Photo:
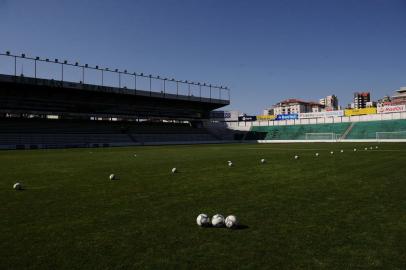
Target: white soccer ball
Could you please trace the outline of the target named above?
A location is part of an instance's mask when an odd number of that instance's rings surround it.
[[[319,153],[316,153],[315,156],[318,157],[319,155]]]
[[[177,168],[172,168],[171,172],[174,173],[178,172],[177,171]]]
[[[18,190],[22,190],[23,188],[22,184],[17,182],[17,184],[16,182],[13,186],[13,189]]]
[[[329,153],[332,155],[335,153],[332,151]]]
[[[211,222],[214,227],[223,227],[224,225],[224,216],[220,214],[217,214],[212,217]]]
[[[343,153],[344,151],[342,148],[340,152]]]
[[[266,163],[266,160],[265,159],[261,159],[260,162],[262,163]]]
[[[296,160],[300,158],[298,157],[300,156],[296,155],[294,157]]]
[[[211,224],[209,216],[206,214],[203,213],[199,215],[198,216],[196,220],[197,224],[202,227],[206,227],[210,225]]]
[[[225,224],[227,228],[236,228],[238,225],[238,221],[237,217],[233,215],[229,215],[225,220]]]
[[[116,180],[116,176],[114,174],[110,174],[109,179],[112,180]]]

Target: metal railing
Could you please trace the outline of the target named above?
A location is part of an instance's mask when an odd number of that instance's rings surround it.
[[[71,63],[66,60],[61,61],[57,59],[52,60],[48,58],[33,57],[29,57],[24,54],[18,55],[14,55],[8,51],[5,53],[0,53],[1,57],[13,58],[14,74],[9,74],[15,76],[25,76],[23,72],[19,75],[17,73],[17,61],[29,61],[34,63],[34,74],[33,78],[38,79],[45,79],[41,77],[38,77],[39,63],[43,62],[53,64],[56,66],[60,65],[60,76],[57,80],[64,82],[72,82],[70,81],[64,80],[64,75],[66,74],[65,67],[72,67],[81,71],[81,77],[79,83],[86,84],[86,75],[89,70],[100,72],[100,81],[92,84],[101,86],[105,86],[105,77],[106,73],[114,74],[117,78],[116,85],[107,85],[110,87],[115,87],[128,89],[136,91],[149,91],[151,95],[154,92],[161,92],[165,96],[168,92],[167,84],[172,83],[176,84],[176,96],[190,96],[197,97],[201,99],[204,98],[212,100],[223,100],[230,101],[230,89],[227,87],[214,85],[206,83],[187,81],[189,80],[178,80],[173,78],[169,79],[169,78],[151,75],[147,75],[143,73],[129,72],[126,70],[121,71],[117,69],[102,68],[97,65],[95,66],[84,65],[77,62]],[[133,77],[132,87],[122,86],[122,75]],[[141,78],[148,81],[149,89],[142,89],[137,84]],[[163,84],[163,88],[159,90],[154,90],[152,86],[154,81],[157,81]],[[180,90],[182,86],[187,86],[187,94],[181,94]],[[198,87],[198,96],[192,94],[192,87]],[[208,90],[209,94],[203,95],[204,89]]]

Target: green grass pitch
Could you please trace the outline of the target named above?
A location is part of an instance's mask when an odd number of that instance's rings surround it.
[[[379,149],[365,151],[364,147],[376,146],[372,143],[313,144],[271,144],[168,146],[117,148],[14,151],[0,151],[0,269],[264,269],[352,269],[365,268],[406,269],[406,144],[379,144]],[[236,214],[243,226],[238,231],[222,228],[201,228],[196,225],[196,216],[201,213],[230,215]],[[25,191],[14,191],[11,186],[18,181],[25,185]],[[108,179],[112,172],[120,178],[116,182]],[[234,167],[227,167],[227,160],[233,161]],[[171,174],[172,167],[178,168],[179,173]],[[260,158],[266,158],[267,164],[260,164]],[[300,156],[300,160],[293,160],[296,154]]]

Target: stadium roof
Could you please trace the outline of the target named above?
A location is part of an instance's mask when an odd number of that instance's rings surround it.
[[[109,115],[135,117],[152,117],[192,119],[208,118],[210,111],[230,104],[230,88],[207,83],[178,80],[164,77],[100,67],[76,62],[71,63],[66,60],[53,59],[36,57],[29,57],[24,54],[14,55],[8,51],[4,53],[0,53],[0,57],[5,58],[8,69],[7,74],[0,74],[0,103],[3,104],[1,111],[6,112],[57,114]],[[17,74],[17,66],[27,64],[31,68]],[[112,76],[114,80],[106,81],[106,76]],[[47,72],[46,76],[38,76],[39,71],[43,74]],[[72,80],[72,69],[75,75]],[[93,81],[89,79],[93,73]]]

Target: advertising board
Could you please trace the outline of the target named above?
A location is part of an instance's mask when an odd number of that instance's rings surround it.
[[[389,113],[402,112],[406,111],[406,105],[397,105],[393,106],[387,106],[377,107],[377,113]]]
[[[276,120],[293,120],[298,119],[298,114],[278,114],[275,119]]]
[[[338,110],[334,111],[330,111],[318,112],[304,113],[300,113],[299,116],[300,119],[313,118],[320,118],[335,117],[339,117],[344,116],[344,111],[342,110]]]
[[[256,121],[256,116],[244,115],[245,116],[240,116],[238,117],[238,121]]]
[[[264,121],[275,120],[276,116],[274,115],[257,115],[256,117],[258,121]]]
[[[345,116],[352,116],[361,115],[376,114],[377,112],[377,108],[375,107],[369,107],[369,108],[351,109],[346,109],[345,112]]]

